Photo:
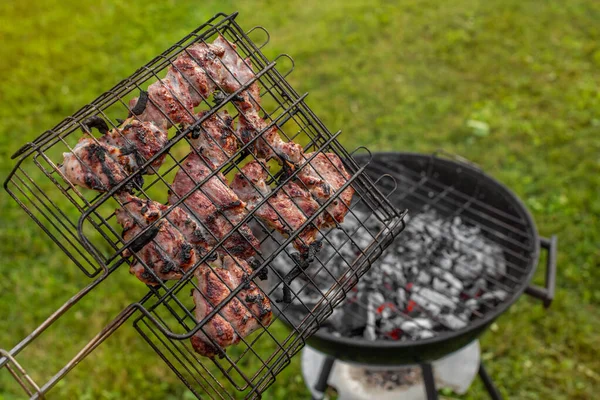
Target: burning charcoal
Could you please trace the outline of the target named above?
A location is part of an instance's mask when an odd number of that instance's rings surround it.
[[[452,259],[451,259],[447,257],[444,257],[439,259],[438,265],[442,268],[446,270],[450,270],[452,267],[454,263],[453,263]]]
[[[426,339],[431,338],[435,336],[434,332],[430,330],[423,330],[418,333],[418,338],[421,339]]]
[[[406,290],[402,287],[396,291],[396,302],[397,306],[401,309],[404,309],[406,305],[406,299],[407,297]]]
[[[475,299],[470,299],[465,302],[465,307],[470,310],[473,311],[477,309],[479,305],[477,300]]]
[[[431,280],[431,275],[424,271],[420,271],[417,277],[417,282],[423,285],[427,285],[430,284]]]
[[[507,297],[507,292],[503,290],[496,290],[488,292],[484,293],[481,297],[481,300],[484,301],[496,300],[500,302],[504,301]]]
[[[414,321],[421,329],[430,330],[433,328],[433,323],[430,319],[426,318],[415,318]]]
[[[434,290],[424,287],[419,290],[412,293],[411,299],[420,306],[425,309],[429,311],[433,314],[439,314],[444,306],[448,308],[448,309],[453,310],[456,308],[456,303],[447,297],[442,294],[437,292]]]
[[[394,312],[391,308],[387,307],[385,307],[381,312],[381,316],[382,320],[386,320],[390,318],[394,313]]]
[[[414,336],[421,329],[417,323],[411,320],[407,320],[409,321],[405,321],[400,325],[400,329],[405,332],[412,336]]]
[[[421,213],[407,221],[407,226],[401,239],[394,242],[385,253],[360,280],[346,300],[328,320],[327,327],[337,334],[346,337],[361,336],[371,340],[383,339],[392,340],[412,340],[433,337],[439,332],[463,328],[470,320],[474,311],[482,311],[483,303],[493,306],[506,299],[509,295],[493,283],[506,273],[507,263],[501,246],[488,239],[480,228],[469,224],[465,218],[459,217],[448,220],[430,208],[425,208]],[[324,247],[317,256],[319,262],[315,262],[305,271],[310,280],[302,274],[291,283],[291,289],[299,295],[292,302],[314,307],[322,298],[323,294],[338,278],[347,273],[349,260],[354,259],[372,240],[372,236],[360,225],[359,220],[372,231],[380,231],[384,226],[376,219],[356,210],[347,216],[341,229],[333,229],[325,234],[323,239]],[[290,271],[290,259],[283,255],[274,260],[270,265],[283,276]],[[487,281],[486,277],[495,278]]]
[[[377,308],[382,304],[385,300],[382,294],[378,292],[373,292],[368,294],[367,309],[367,325],[365,329],[364,334],[365,339],[370,340],[377,340],[377,335],[375,329],[377,316],[376,313]]]
[[[483,270],[483,266],[474,254],[464,253],[457,258],[454,270],[455,275],[459,278],[465,280],[471,280],[475,279],[480,276]]]
[[[439,316],[438,320],[446,327],[452,330],[458,330],[468,325],[468,320],[464,320],[460,318],[453,314],[444,314]]]
[[[485,291],[487,287],[487,283],[485,279],[486,278],[480,278],[475,281],[475,282],[471,287],[464,291],[464,292],[468,297],[473,298],[477,297],[479,294]]]
[[[400,329],[401,324],[405,321],[405,318],[401,316],[398,316],[394,318],[386,319],[382,320],[380,327],[380,331],[386,333],[390,333],[396,330],[396,329]]]

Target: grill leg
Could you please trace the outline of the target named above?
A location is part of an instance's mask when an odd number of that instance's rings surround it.
[[[312,400],[323,400],[325,392],[328,386],[328,379],[330,375],[335,359],[332,357],[327,357],[324,361],[322,368],[317,381],[313,389],[318,394],[314,396],[313,395]]]
[[[479,370],[479,375],[483,382],[486,389],[492,400],[502,400],[502,396],[494,384],[491,378],[485,369],[482,362],[480,363]]]
[[[437,400],[438,398],[437,390],[434,378],[432,366],[429,362],[426,364],[421,364],[422,374],[426,392],[427,400]]]

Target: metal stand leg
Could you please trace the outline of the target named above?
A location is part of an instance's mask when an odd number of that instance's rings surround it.
[[[482,363],[480,363],[479,370],[479,374],[489,395],[492,400],[502,400],[502,396],[494,384],[490,376],[489,376]]]
[[[426,392],[427,400],[437,400],[438,398],[437,390],[434,378],[432,366],[431,364],[421,364],[422,374]]]
[[[314,391],[318,393],[314,397],[313,395],[312,400],[323,400],[325,392],[328,386],[328,379],[330,375],[335,359],[331,357],[327,357],[324,361],[322,368],[317,381],[314,387]]]

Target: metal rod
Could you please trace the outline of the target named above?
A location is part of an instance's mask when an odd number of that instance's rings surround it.
[[[332,370],[335,360],[333,357],[326,357],[324,361],[316,383],[313,388],[313,392],[317,392],[312,396],[312,400],[322,400],[325,396],[325,392],[328,386],[328,380]]]
[[[58,319],[67,311],[99,284],[103,281],[124,262],[124,260],[120,260],[104,274],[89,284],[79,292],[73,296],[53,313],[41,324],[25,338],[11,349],[9,353],[14,357]],[[8,360],[5,356],[0,359],[0,369]]]
[[[502,396],[484,367],[483,363],[480,361],[479,369],[478,373],[489,395],[492,400],[503,400]]]
[[[88,355],[121,326],[125,322],[133,315],[135,311],[139,309],[139,303],[134,303],[125,308],[121,313],[100,332],[81,349],[66,365],[45,384],[39,389],[39,394],[43,394],[50,390],[60,380]],[[152,295],[149,293],[142,299],[142,303]],[[39,399],[38,394],[35,394],[31,399]]]
[[[432,366],[430,363],[421,364],[421,367],[423,378],[426,394],[428,400],[438,400],[438,395],[434,376]]]

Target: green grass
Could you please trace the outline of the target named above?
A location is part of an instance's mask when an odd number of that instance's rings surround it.
[[[7,176],[14,163],[8,157],[21,146],[81,107],[218,11],[240,11],[239,22],[247,28],[260,23],[270,31],[272,40],[265,50],[270,58],[284,51],[294,57],[297,67],[289,79],[299,92],[309,91],[308,102],[331,130],[344,129],[340,140],[350,148],[363,144],[374,150],[402,150],[430,152],[440,148],[467,157],[513,189],[529,205],[542,235],[559,234],[557,298],[548,312],[532,299],[523,298],[482,337],[483,357],[493,378],[508,398],[593,399],[600,390],[600,232],[598,228],[600,208],[600,3],[592,0],[548,1],[383,1],[359,2],[306,0],[293,5],[278,1],[245,2],[189,1],[166,2],[98,0],[83,6],[80,1],[4,0],[0,5],[0,178]],[[2,278],[0,282],[0,347],[9,349],[69,297],[88,282],[6,193],[0,195],[0,246]],[[188,399],[183,386],[128,324],[105,342],[50,392],[50,398],[107,399]],[[49,378],[124,306],[142,296],[145,289],[122,269],[17,358],[40,383]],[[306,397],[297,358],[264,396],[278,399]],[[0,399],[20,398],[21,393],[4,369],[0,371]],[[482,385],[477,381],[465,399],[484,398]]]

